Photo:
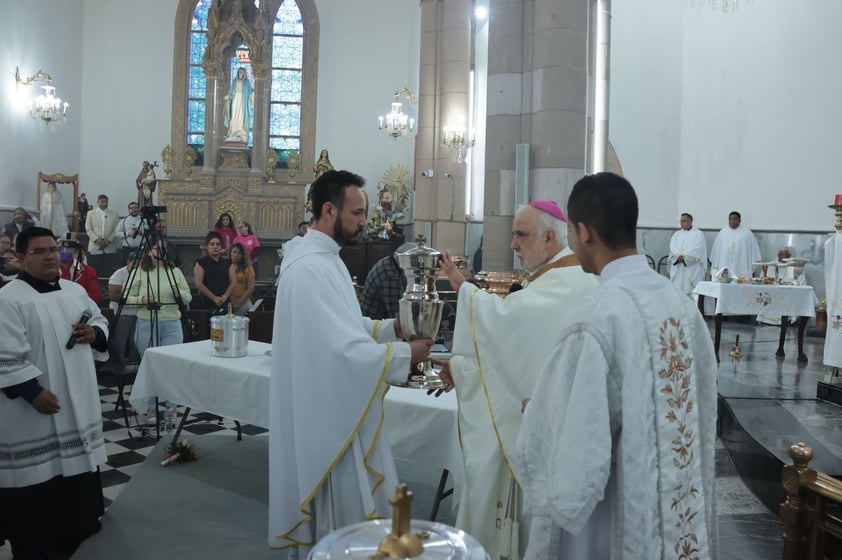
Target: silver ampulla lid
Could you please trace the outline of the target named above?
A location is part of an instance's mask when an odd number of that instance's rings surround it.
[[[441,252],[431,247],[425,245],[426,239],[422,233],[416,236],[414,243],[407,243],[396,251],[399,266],[404,270],[411,270],[415,272],[429,271],[429,273],[437,272],[440,269],[438,265]]]

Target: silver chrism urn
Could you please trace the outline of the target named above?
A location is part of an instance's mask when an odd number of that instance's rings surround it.
[[[435,339],[438,331],[444,304],[438,297],[436,289],[436,279],[440,269],[439,264],[440,252],[425,245],[426,238],[422,235],[417,235],[414,245],[405,250],[399,250],[396,254],[399,265],[407,279],[407,286],[399,305],[400,324],[405,340],[420,338],[428,338]],[[399,385],[413,388],[432,389],[444,387],[444,383],[433,369],[430,361],[426,360],[413,365],[406,383]]]

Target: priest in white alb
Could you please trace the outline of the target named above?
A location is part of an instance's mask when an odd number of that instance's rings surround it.
[[[367,206],[362,189],[364,179],[347,171],[327,171],[311,185],[314,223],[305,236],[287,244],[279,278],[273,334],[270,394],[269,547],[291,549],[290,557],[306,558],[310,548],[320,539],[337,528],[375,518],[389,517],[392,511],[388,501],[398,482],[391,450],[382,431],[383,404],[389,381],[406,382],[412,364],[426,359],[433,341],[427,338],[401,343],[399,324],[395,320],[374,321],[362,316],[349,271],[339,255],[340,249],[359,240],[367,221]]]
[[[703,233],[693,225],[693,217],[688,213],[681,213],[680,222],[681,229],[674,233],[671,239],[669,252],[670,278],[673,283],[682,293],[690,294],[698,283],[703,279],[707,268],[707,250],[706,241]]]
[[[718,233],[714,241],[710,254],[711,268],[718,270],[727,267],[735,277],[751,278],[753,271],[753,263],[761,261],[761,254],[758,243],[752,231],[741,224],[741,214],[733,210],[729,215],[729,225]]]
[[[836,232],[825,243],[825,273],[827,321],[827,328],[823,356],[824,365],[833,368],[842,368],[842,234]]]
[[[518,540],[515,535],[501,532],[516,532],[519,520],[520,475],[511,459],[520,425],[522,400],[531,394],[540,369],[559,336],[559,319],[598,284],[595,276],[584,273],[577,258],[567,246],[566,216],[554,201],[536,200],[519,210],[513,221],[511,246],[529,275],[521,290],[512,292],[504,298],[484,291],[465,281],[447,252],[443,252],[442,267],[458,297],[457,310],[451,359],[448,364],[459,402],[459,422],[465,470],[465,481],[455,525],[477,538],[493,560],[518,554]],[[520,541],[521,549],[526,543],[524,537]]]
[[[635,192],[627,180],[610,173],[596,173],[577,181],[568,200],[568,240],[585,271],[600,274],[600,285],[560,319],[561,334],[540,375],[525,412],[517,443],[516,461],[522,474],[525,512],[532,515],[526,560],[631,560],[677,558],[715,559],[717,538],[714,483],[715,472],[716,364],[709,330],[693,302],[649,266],[635,246],[638,206]]]
[[[99,531],[104,504],[99,468],[107,459],[102,429],[102,413],[93,359],[106,359],[108,323],[80,285],[59,278],[58,246],[51,230],[33,226],[17,235],[16,251],[22,270],[19,276],[0,290],[0,541],[6,539],[11,543],[12,555],[18,559],[69,558],[84,539]],[[79,321],[85,315],[88,322]]]

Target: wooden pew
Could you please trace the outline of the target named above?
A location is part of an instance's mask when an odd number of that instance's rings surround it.
[[[842,558],[842,482],[808,466],[813,457],[813,450],[803,443],[797,443],[790,447],[789,454],[794,464],[784,466],[783,470],[782,481],[787,497],[781,507],[779,515],[786,527],[783,553],[783,560],[821,560],[825,558],[836,559]]]

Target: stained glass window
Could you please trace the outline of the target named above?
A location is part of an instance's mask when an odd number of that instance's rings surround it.
[[[269,122],[269,146],[279,152],[280,159],[279,166],[286,167],[287,156],[291,150],[300,150],[302,81],[304,31],[301,11],[295,0],[284,0],[276,13],[273,29],[272,46],[272,77],[270,93]]]
[[[204,145],[205,123],[205,116],[206,80],[204,70],[201,64],[207,45],[207,22],[209,10],[212,0],[198,0],[193,15],[191,24],[190,43],[189,75],[187,92],[188,96],[187,144],[197,148]]]

